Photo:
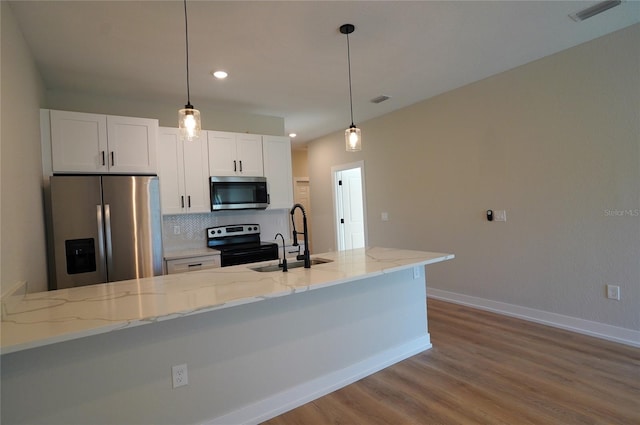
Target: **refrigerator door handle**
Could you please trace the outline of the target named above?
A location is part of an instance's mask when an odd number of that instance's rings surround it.
[[[98,230],[97,234],[97,238],[98,258],[103,260],[105,257],[104,246],[105,248],[103,234],[104,236],[104,222],[102,205],[97,204],[96,207],[96,217]]]
[[[112,247],[111,221],[110,208],[110,204],[104,204],[104,221],[105,225],[104,230],[106,242],[106,253],[107,275],[107,281],[109,281],[114,274],[113,256]]]

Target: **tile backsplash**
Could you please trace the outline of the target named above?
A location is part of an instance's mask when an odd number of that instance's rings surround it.
[[[278,209],[274,210],[254,210],[222,211],[210,213],[195,214],[163,215],[163,243],[165,251],[196,249],[206,246],[206,229],[209,227],[239,224],[259,224],[261,228],[261,239],[265,241],[273,241],[277,233],[281,233],[285,236],[285,240],[291,240],[290,217],[288,209]]]

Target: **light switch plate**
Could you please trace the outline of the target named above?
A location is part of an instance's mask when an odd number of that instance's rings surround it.
[[[500,222],[505,222],[507,221],[506,214],[506,210],[494,210],[494,220]]]

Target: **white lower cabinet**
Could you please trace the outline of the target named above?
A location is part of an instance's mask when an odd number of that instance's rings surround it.
[[[209,203],[208,166],[207,136],[195,140],[186,142],[182,140],[178,128],[161,127],[159,131],[158,144],[158,173],[160,180],[162,214],[200,213],[210,212],[211,208]]]
[[[208,269],[217,268],[221,266],[220,255],[211,255],[178,259],[170,260],[166,260],[166,266],[167,274],[173,274]]]
[[[286,257],[288,261],[295,261],[297,256],[298,255],[302,255],[304,252],[304,247],[305,247],[304,243],[299,243],[299,245],[297,246],[289,245],[285,245],[285,251]],[[281,258],[282,252],[282,248],[280,245],[279,251],[279,255]]]

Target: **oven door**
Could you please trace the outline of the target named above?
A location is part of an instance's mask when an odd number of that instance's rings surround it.
[[[211,211],[241,209],[265,209],[268,205],[268,198],[266,177],[210,177],[210,185],[211,207]]]
[[[276,244],[270,244],[253,248],[241,249],[223,250],[221,253],[221,267],[237,265],[278,259],[278,248]]]

